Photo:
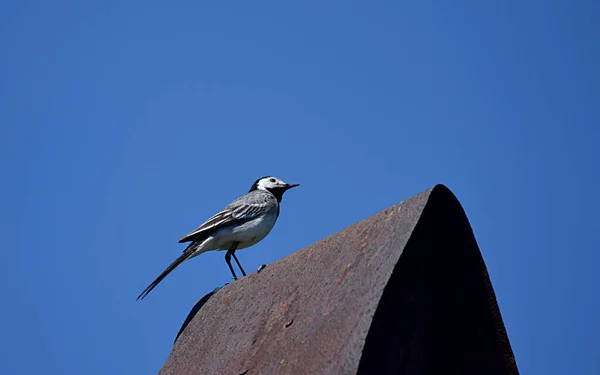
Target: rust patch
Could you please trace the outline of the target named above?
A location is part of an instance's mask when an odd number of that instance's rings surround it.
[[[335,307],[333,305],[329,307],[323,314],[323,316],[327,316],[328,315],[333,311]]]
[[[368,244],[368,240],[369,236],[367,235],[365,235],[362,239],[360,243],[360,247],[363,248]]]

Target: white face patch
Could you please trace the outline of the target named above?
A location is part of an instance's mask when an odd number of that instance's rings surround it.
[[[286,183],[279,179],[274,177],[267,177],[260,180],[257,185],[257,189],[264,190],[266,190],[286,185]]]

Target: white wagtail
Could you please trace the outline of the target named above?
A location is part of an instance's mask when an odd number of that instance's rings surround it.
[[[191,242],[179,257],[174,261],[139,295],[137,299],[143,298],[151,291],[171,272],[183,262],[210,250],[226,250],[225,259],[235,281],[237,277],[231,264],[231,257],[233,256],[243,276],[247,276],[235,254],[236,250],[243,249],[254,245],[266,237],[274,226],[280,211],[280,204],[283,194],[289,189],[300,185],[298,184],[288,184],[277,178],[270,176],[266,176],[255,181],[248,193],[235,200],[218,213],[210,218],[195,230],[180,239],[178,243]]]

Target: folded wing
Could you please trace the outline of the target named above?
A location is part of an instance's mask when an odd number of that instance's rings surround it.
[[[179,243],[194,241],[200,237],[205,237],[222,227],[236,223],[251,220],[265,213],[268,208],[268,201],[263,199],[259,200],[253,200],[235,201],[221,211],[210,218],[199,227],[183,237],[179,241]]]

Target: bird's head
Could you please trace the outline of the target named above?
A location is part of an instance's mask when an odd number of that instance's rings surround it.
[[[272,176],[267,176],[259,178],[255,181],[250,190],[250,192],[256,190],[261,190],[270,192],[280,201],[281,201],[283,194],[288,190],[294,187],[299,186],[299,184],[290,184],[286,183],[280,179]]]

